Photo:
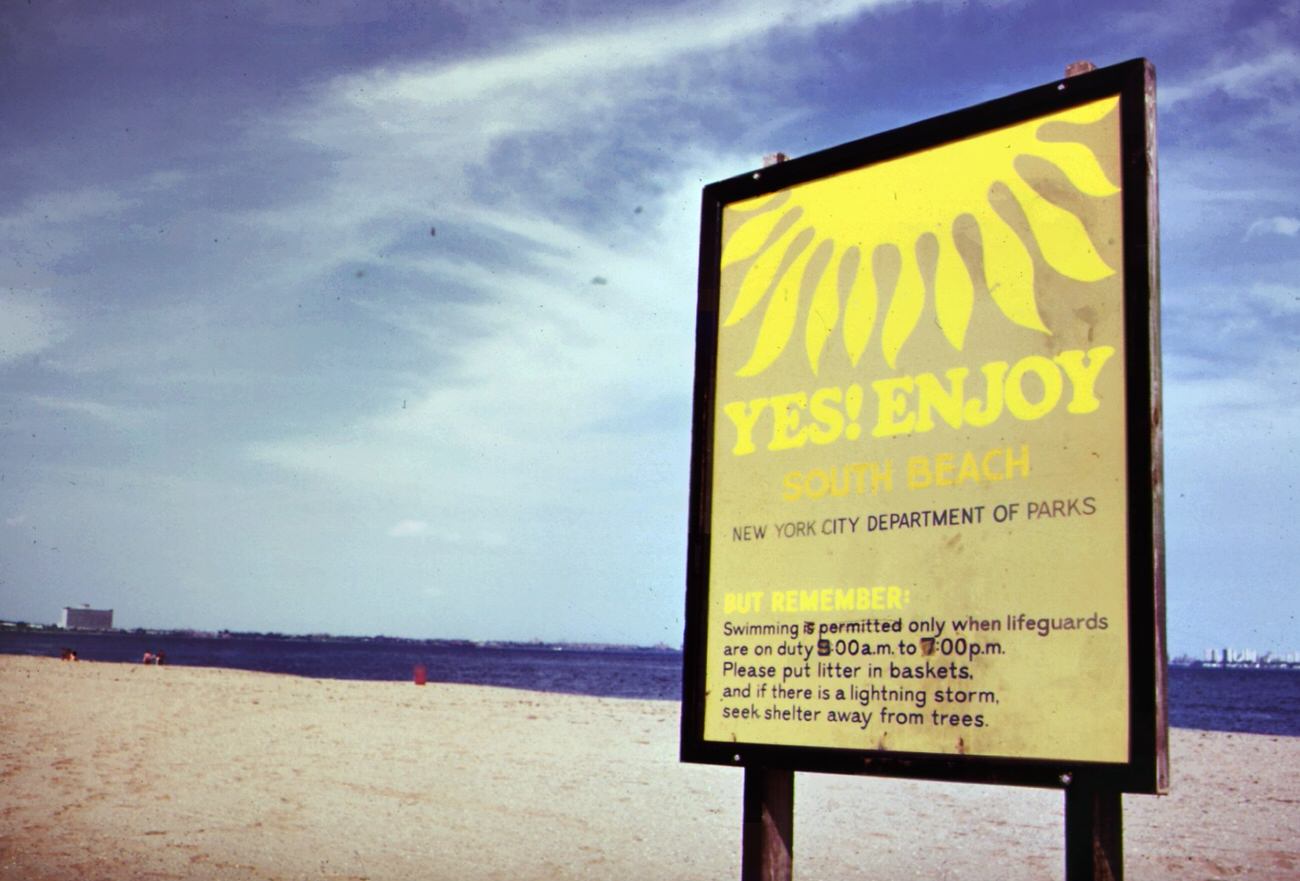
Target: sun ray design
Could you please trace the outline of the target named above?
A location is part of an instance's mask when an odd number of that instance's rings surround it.
[[[804,352],[813,374],[817,374],[837,326],[850,364],[858,366],[878,326],[880,353],[891,369],[931,303],[936,324],[949,345],[962,351],[978,292],[985,290],[1004,318],[1019,326],[1050,335],[1039,312],[1035,284],[1035,254],[1057,274],[1089,283],[1115,274],[1099,253],[1078,213],[1085,201],[1119,192],[1092,148],[1098,131],[1117,124],[1118,98],[1108,98],[1053,115],[804,184],[781,193],[730,205],[725,213],[721,268],[722,291],[731,301],[723,326],[734,327],[761,313],[752,353],[736,375],[753,377],[770,367],[786,350],[802,317]]]

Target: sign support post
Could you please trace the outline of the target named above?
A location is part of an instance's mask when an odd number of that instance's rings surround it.
[[[1096,788],[1085,785],[1067,787],[1065,797],[1065,881],[1123,881],[1122,827],[1122,804],[1121,793],[1112,787]]]
[[[792,874],[793,852],[793,834],[794,772],[788,769],[746,765],[744,772],[742,851],[741,881],[790,881]]]

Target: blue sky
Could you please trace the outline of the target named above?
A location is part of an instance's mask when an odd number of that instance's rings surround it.
[[[0,10],[0,618],[53,622],[64,604],[114,607],[119,626],[681,643],[699,194],[702,184],[756,167],[765,152],[802,154],[1054,79],[1070,61],[1151,58],[1159,74],[1170,649],[1198,654],[1211,644],[1297,650],[1300,382],[1300,4],[989,2],[549,3],[279,2],[93,4],[36,0]]]

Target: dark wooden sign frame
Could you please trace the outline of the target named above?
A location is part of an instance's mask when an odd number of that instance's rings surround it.
[[[1058,81],[708,185],[703,191],[698,300],[686,605],[681,753],[682,761],[739,766],[1064,788],[1068,791],[1158,793],[1168,786],[1161,395],[1160,383],[1154,69],[1142,58]],[[704,734],[705,663],[709,626],[711,494],[719,316],[719,284],[723,209],[729,204],[968,137],[1118,94],[1121,141],[1127,473],[1129,762],[1111,763],[843,749],[706,740]]]

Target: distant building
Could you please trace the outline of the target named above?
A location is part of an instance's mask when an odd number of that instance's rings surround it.
[[[88,606],[84,605],[76,608],[70,607],[63,607],[60,623],[61,629],[76,630],[110,630],[113,626],[113,610],[109,609],[105,610],[92,609]]]

